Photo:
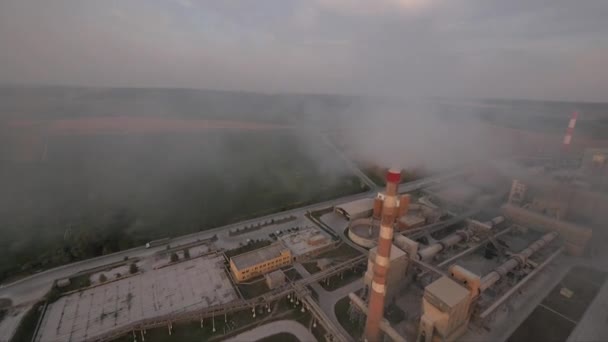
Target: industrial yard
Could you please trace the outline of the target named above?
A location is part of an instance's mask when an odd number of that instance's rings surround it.
[[[165,334],[168,341],[184,336],[244,336],[262,324],[298,313],[304,325],[317,339],[358,340],[371,333],[372,329],[394,341],[422,340],[431,341],[438,336],[447,340],[497,340],[512,341],[531,339],[568,341],[568,336],[595,336],[598,328],[581,331],[576,327],[589,319],[588,310],[604,310],[595,302],[608,294],[604,281],[608,272],[601,262],[587,263],[584,258],[598,253],[591,238],[597,210],[608,203],[596,200],[606,195],[594,194],[593,207],[573,212],[569,203],[588,206],[590,193],[584,177],[599,160],[588,156],[579,168],[569,168],[568,185],[563,182],[564,169],[552,167],[539,171],[538,163],[525,162],[520,169],[543,174],[538,183],[532,178],[507,179],[504,174],[492,173],[498,164],[488,164],[474,172],[459,172],[444,178],[398,185],[399,172],[390,170],[386,189],[334,204],[331,211],[318,206],[320,215],[298,210],[272,219],[239,224],[223,230],[206,239],[194,236],[182,242],[168,241],[146,250],[149,255],[90,273],[87,286],[70,291],[47,303],[36,330],[35,341],[72,341],[125,340],[129,334],[142,337],[154,341]],[[537,327],[556,323],[562,329],[550,332]],[[375,312],[377,321],[370,321],[370,307],[387,309]],[[335,316],[338,302],[347,318]],[[379,263],[387,265],[388,272],[377,271]],[[129,275],[129,264],[135,264],[137,272]],[[391,235],[386,234],[388,221],[392,220]],[[554,196],[556,187],[561,187],[561,197]],[[222,330],[212,331],[205,321]],[[341,324],[354,324],[360,328],[352,329]],[[595,239],[606,239],[600,231]],[[377,293],[384,295],[379,306]],[[387,246],[383,239],[392,235]],[[116,279],[104,279],[117,273]],[[268,241],[259,246],[254,241]],[[513,320],[513,312],[521,319]]]
[[[175,0],[155,1],[0,0],[0,342],[608,342],[608,44],[608,1],[400,0],[224,1]]]
[[[169,237],[156,236],[133,248],[57,268],[21,280],[0,289],[2,301],[0,331],[19,340],[50,341],[177,341],[185,339],[222,340],[245,338],[272,339],[267,327],[278,327],[273,333],[285,338],[292,329],[299,340],[336,341],[511,341],[529,340],[574,341],[589,340],[607,333],[597,319],[608,314],[600,301],[608,297],[606,255],[602,247],[608,236],[601,228],[608,212],[606,189],[608,150],[597,148],[567,154],[521,158],[495,158],[404,183],[404,172],[396,168],[387,169],[383,187],[377,186],[335,149],[329,155],[336,157],[328,168],[346,168],[303,192],[298,191],[327,170],[302,170],[306,158],[292,165],[269,155],[268,163],[280,165],[256,185],[248,184],[248,196],[263,194],[260,201],[242,198],[228,206],[201,198],[190,201],[207,213],[212,206],[221,206],[231,218],[226,226],[198,228],[182,225]],[[109,216],[109,223],[117,228],[126,223],[134,237],[146,225],[140,214],[135,225],[129,209]],[[191,153],[213,148],[190,136]],[[68,160],[72,157],[50,146],[48,158]],[[229,143],[236,151],[248,143],[244,135]],[[276,213],[264,214],[269,203],[276,200],[281,206]],[[231,178],[245,177],[245,168],[224,173]],[[160,144],[168,151],[176,151],[183,141]],[[64,231],[63,239],[84,238],[71,229]],[[270,137],[249,136],[259,144],[272,144]],[[324,194],[325,184],[337,185],[329,193],[340,197],[332,199]],[[236,193],[242,180],[227,186]],[[279,154],[285,147],[267,147]],[[194,215],[179,218],[201,222]],[[542,329],[548,325],[560,326],[553,330]],[[278,185],[267,192],[264,185]],[[219,218],[223,212],[210,212]]]

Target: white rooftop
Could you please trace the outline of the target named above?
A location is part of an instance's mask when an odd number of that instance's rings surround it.
[[[371,210],[373,209],[374,199],[372,198],[365,198],[346,203],[336,206],[336,209],[341,209],[345,212],[349,214],[349,216],[354,216],[359,213]]]
[[[51,341],[55,342],[80,341],[90,339],[135,321],[151,318],[178,311],[192,311],[237,300],[237,296],[227,275],[224,270],[222,257],[213,256],[193,259],[160,269],[148,271],[142,274],[111,282],[90,289],[65,296],[49,305],[42,321],[36,341]]]

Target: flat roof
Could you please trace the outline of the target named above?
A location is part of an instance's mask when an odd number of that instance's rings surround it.
[[[265,278],[269,279],[272,281],[278,280],[285,279],[285,275],[283,271],[279,269],[266,274],[265,273]]]
[[[423,216],[415,214],[416,213],[409,213],[399,218],[399,221],[409,225],[422,224],[425,222],[425,218]]]
[[[330,237],[325,233],[316,227],[307,227],[293,233],[279,237],[280,239],[287,248],[291,251],[294,256],[300,256],[324,247],[333,243]],[[320,244],[310,244],[311,241],[316,241]]]
[[[425,291],[431,294],[451,308],[458,304],[465,298],[469,295],[469,290],[464,287],[456,282],[447,277],[444,276],[425,287]]]
[[[283,251],[288,249],[281,243],[277,243],[264,247],[229,258],[239,270],[245,269],[263,262],[269,260],[276,258],[280,256],[282,251]]]

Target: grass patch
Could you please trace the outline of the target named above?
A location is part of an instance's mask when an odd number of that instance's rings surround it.
[[[316,257],[319,259],[323,258],[338,259],[348,260],[360,255],[361,253],[357,250],[345,243],[341,243],[338,247],[320,254]]]
[[[385,311],[385,317],[390,323],[394,325],[399,323],[405,319],[405,312],[395,304],[389,304],[388,308]]]
[[[285,271],[284,272],[289,282],[290,281],[295,281],[301,279],[302,277],[299,272],[295,269],[293,268],[291,268]]]
[[[339,275],[335,275],[329,278],[328,282],[322,281],[320,283],[323,288],[328,291],[333,291],[346,285],[358,280],[361,281],[361,276],[362,278],[366,266],[358,266],[353,269],[344,271],[341,276]]]
[[[337,318],[339,322],[342,326],[355,340],[359,340],[359,337],[362,335],[364,327],[364,316],[361,318],[363,321],[352,320],[349,313],[350,305],[350,299],[346,296],[338,301],[335,306],[334,309]]]
[[[270,290],[265,282],[263,277],[258,280],[248,284],[239,284],[237,285],[240,291],[244,298],[249,299],[257,297],[266,293]]]
[[[320,271],[320,268],[318,267],[316,262],[307,262],[302,264],[305,269],[311,274],[312,274],[316,273]]]
[[[29,342],[33,339],[33,335],[37,324],[40,318],[42,307],[44,302],[38,302],[25,314],[20,323],[11,341],[12,342]]]

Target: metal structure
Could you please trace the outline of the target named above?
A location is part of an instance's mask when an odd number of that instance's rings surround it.
[[[440,252],[462,241],[467,241],[481,229],[489,232],[497,225],[504,222],[504,217],[500,216],[486,222],[482,223],[474,221],[470,223],[468,228],[456,231],[455,233],[451,234],[439,241],[419,251],[417,256],[419,260],[426,261],[432,258]]]
[[[471,315],[471,309],[477,299],[482,292],[493,286],[501,279],[516,268],[528,264],[528,258],[555,240],[559,235],[555,232],[546,234],[523,250],[513,255],[505,262],[483,277],[477,275],[458,265],[454,265],[449,268],[450,276],[444,276],[429,285],[425,289],[422,307],[424,311],[419,324],[418,341],[430,342],[435,340],[448,341],[455,341],[466,331]],[[488,314],[492,311],[515,291],[510,291],[489,309]],[[552,260],[558,254],[554,254],[543,263],[542,267]],[[561,247],[558,252],[561,253]]]

